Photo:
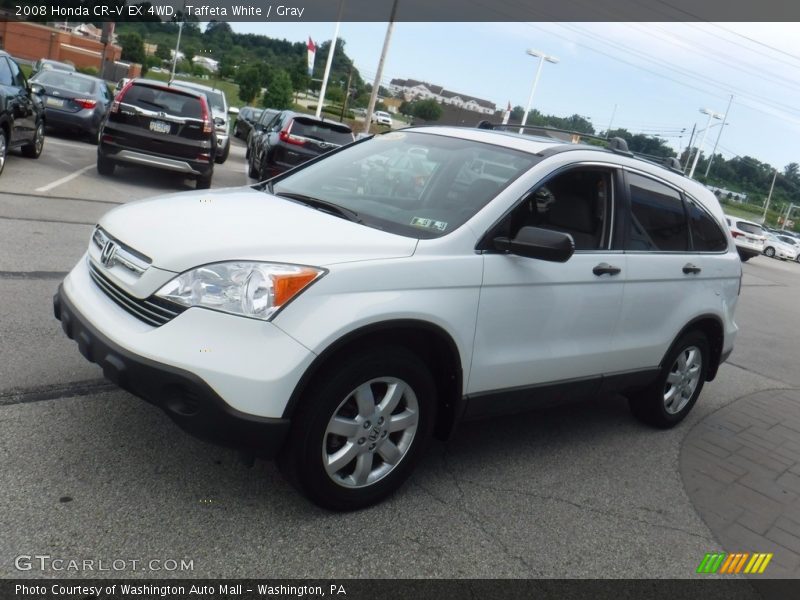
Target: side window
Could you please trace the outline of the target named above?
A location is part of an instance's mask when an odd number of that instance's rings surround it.
[[[21,88],[25,88],[25,79],[19,67],[15,61],[7,59],[10,67],[12,80],[12,85]]]
[[[12,73],[8,62],[6,58],[0,56],[0,85],[8,86],[12,86]]]
[[[689,250],[689,230],[682,199],[678,192],[667,186],[645,177],[629,173],[628,178],[630,190],[631,210],[631,225],[627,249],[634,250],[680,252]]]
[[[687,203],[689,217],[690,227],[693,249],[699,252],[721,252],[726,250],[728,245],[727,238],[720,228],[716,221],[704,210],[692,201]]]
[[[520,204],[511,214],[509,224],[511,237],[515,236],[521,227],[528,226],[543,228],[570,234],[574,240],[576,250],[596,250],[608,248],[608,225],[611,215],[613,188],[611,172],[598,169],[582,169],[578,168],[559,174],[527,193]]]

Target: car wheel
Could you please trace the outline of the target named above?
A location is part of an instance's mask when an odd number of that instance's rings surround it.
[[[775,252],[774,248],[770,247],[768,247],[764,249],[764,254],[769,257],[771,258],[775,256]]]
[[[213,175],[213,172],[206,175],[196,176],[196,189],[210,189]]]
[[[230,144],[231,146],[230,139],[221,153],[218,152],[215,157],[215,163],[220,164],[224,163],[227,159],[229,155],[230,151]]]
[[[116,164],[113,160],[106,157],[98,153],[97,162],[97,169],[98,173],[105,176],[109,176],[113,175],[115,168]]]
[[[249,177],[254,179],[258,179],[259,175],[259,174],[258,170],[254,166],[252,158],[248,160],[248,175]]]
[[[41,155],[44,143],[44,125],[41,121],[36,128],[32,142],[23,146],[21,150],[24,157],[36,159]]]
[[[0,127],[0,174],[2,174],[4,167],[7,155],[8,146],[6,130],[2,127]]]
[[[398,489],[410,474],[431,435],[436,411],[436,390],[430,371],[416,355],[402,347],[381,347],[352,356],[323,372],[304,395],[294,416],[289,440],[280,457],[280,466],[291,482],[316,504],[332,510],[354,510],[374,504]]]
[[[657,379],[643,391],[631,395],[629,402],[630,408],[635,417],[645,423],[658,428],[669,428],[680,422],[689,412],[695,403],[703,387],[708,367],[709,348],[706,336],[697,330],[684,335],[675,343],[666,356]]]

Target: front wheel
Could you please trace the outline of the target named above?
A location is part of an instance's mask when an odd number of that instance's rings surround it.
[[[291,482],[316,504],[332,510],[354,510],[375,504],[398,489],[410,474],[431,435],[436,412],[436,391],[430,371],[415,354],[403,347],[384,347],[352,356],[323,372],[305,395],[292,423],[292,432],[279,462]]]
[[[8,142],[5,130],[1,125],[0,128],[0,174],[2,174],[4,167],[7,155],[8,146]]]
[[[764,251],[765,255],[771,258],[775,256],[775,252],[774,248],[770,247],[767,247]]]
[[[688,414],[695,403],[704,385],[708,368],[709,348],[706,336],[697,330],[683,335],[673,346],[665,358],[656,381],[647,388],[629,398],[630,409],[636,418],[650,425],[660,428],[669,428],[675,426]]]
[[[221,153],[218,152],[215,157],[215,163],[219,164],[223,164],[227,159],[229,155],[230,149],[231,144],[230,139],[224,148]]]

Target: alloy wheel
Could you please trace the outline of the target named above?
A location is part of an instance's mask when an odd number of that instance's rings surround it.
[[[663,400],[666,411],[671,414],[678,414],[691,399],[700,381],[703,356],[699,348],[695,346],[689,346],[678,355],[666,379]]]

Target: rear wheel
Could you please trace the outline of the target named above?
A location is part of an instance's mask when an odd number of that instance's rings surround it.
[[[30,144],[22,146],[21,151],[24,157],[35,159],[39,157],[43,149],[44,141],[44,123],[39,122],[34,133],[34,136]]]
[[[201,175],[196,177],[196,189],[210,189],[213,175],[213,172],[206,175]]]
[[[98,173],[105,176],[109,176],[113,175],[115,168],[116,164],[113,160],[106,157],[98,153],[97,162],[97,167]]]
[[[436,393],[432,377],[424,363],[408,349],[401,347],[384,347],[349,356],[346,361],[324,371],[304,396],[292,422],[292,432],[280,459],[281,467],[292,483],[316,504],[332,510],[354,510],[376,503],[398,489],[410,474],[430,437],[435,417]]]
[[[636,418],[650,425],[660,428],[670,428],[680,422],[688,414],[695,403],[703,387],[708,369],[709,349],[706,336],[698,331],[692,331],[681,337],[673,346],[665,358],[656,381],[645,389],[629,398],[630,409]]]

